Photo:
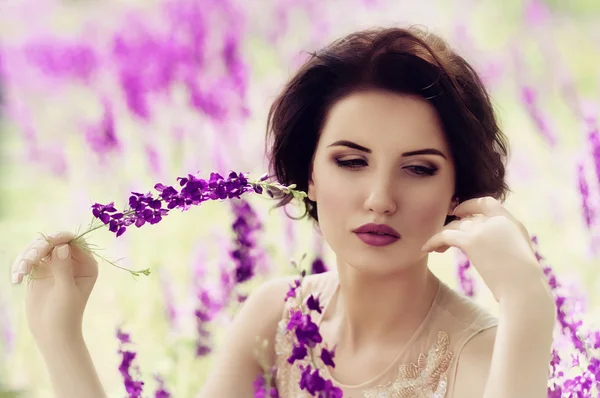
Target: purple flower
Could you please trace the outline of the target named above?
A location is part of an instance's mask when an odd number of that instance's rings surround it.
[[[591,333],[590,334],[590,345],[591,345],[593,349],[600,349],[600,331],[596,331]]]
[[[256,246],[256,239],[255,234],[262,229],[262,224],[254,211],[248,202],[241,200],[233,202],[233,207],[236,218],[232,226],[235,236],[235,249],[230,252],[230,257],[235,261],[236,267],[235,271],[236,283],[242,283],[247,281],[254,276],[256,265],[256,261],[261,257]]]
[[[189,101],[191,106],[214,119],[218,121],[224,121],[228,114],[228,108],[226,103],[219,94],[215,87],[208,90],[202,90],[197,82],[192,78],[186,79],[186,85],[189,91],[190,96]]]
[[[584,344],[578,336],[577,332],[583,323],[580,321],[575,321],[566,310],[567,298],[557,292],[561,286],[556,282],[556,278],[551,268],[545,265],[543,269],[546,276],[550,282],[550,286],[554,289],[555,300],[557,311],[557,320],[561,328],[561,332],[568,336],[575,349],[577,349],[582,354],[586,352]]]
[[[301,280],[300,279],[296,279],[293,285],[290,285],[290,289],[288,291],[284,300],[285,301],[286,301],[291,298],[295,298],[297,289],[299,288],[301,284]]]
[[[120,328],[117,329],[117,337],[121,343],[118,351],[122,356],[122,358],[119,370],[124,380],[125,388],[130,398],[137,398],[141,397],[144,383],[143,381],[135,381],[130,372],[130,370],[132,363],[136,357],[136,353],[132,351],[126,350],[122,347],[126,344],[131,342],[129,334],[122,332]]]
[[[195,353],[196,357],[205,357],[211,354],[213,350],[212,351],[212,347],[203,343],[197,343],[196,346],[196,351]]]
[[[87,44],[80,42],[73,42],[71,43],[55,38],[43,41],[28,43],[24,50],[28,61],[48,77],[59,79],[75,79],[82,80],[86,82],[90,80],[98,69],[99,63],[99,58],[94,49]]]
[[[291,315],[287,325],[287,331],[292,330],[300,325],[302,321],[302,315],[303,317],[302,311],[298,310],[291,310]]]
[[[326,398],[340,398],[344,395],[340,388],[333,386],[332,382],[323,378],[319,373],[318,369],[313,370],[309,364],[307,367],[301,367],[302,372],[299,384],[301,389],[308,391],[311,395]]]
[[[268,383],[267,379],[264,373],[260,373],[256,378],[253,383],[254,393],[254,398],[279,398],[278,392],[276,388]],[[271,371],[271,376],[270,374],[269,380],[273,380],[274,371]]]
[[[292,364],[297,360],[301,360],[305,358],[307,356],[308,352],[306,346],[302,345],[294,345],[291,356],[288,359],[288,363]]]
[[[150,120],[150,109],[146,97],[144,83],[141,76],[132,70],[122,69],[120,72],[119,80],[124,93],[126,102],[130,111],[141,119],[146,120]]]
[[[97,203],[92,206],[92,214],[104,224],[109,226],[109,230],[118,237],[122,235],[131,224],[139,228],[147,223],[155,224],[161,221],[172,209],[177,208],[183,211],[188,210],[193,204],[197,206],[206,201],[239,198],[242,194],[255,192],[256,184],[250,183],[242,173],[231,172],[226,179],[217,173],[212,173],[207,181],[191,175],[177,178],[182,189],[178,192],[173,186],[166,186],[159,183],[155,185],[155,189],[159,192],[158,197],[154,197],[150,192],[145,194],[133,192],[129,199],[130,209],[119,213],[114,207],[114,202],[104,205]]]
[[[196,343],[196,357],[203,357],[212,353],[212,343],[210,337],[210,333],[208,329],[208,325],[216,316],[220,312],[224,305],[219,299],[214,297],[205,289],[201,289],[198,293],[199,304],[194,313],[196,320],[196,330],[198,334],[198,339]]]
[[[596,126],[594,126],[589,133],[588,138],[588,142],[591,149],[593,161],[594,163],[596,176],[598,181],[600,182],[600,132]]]
[[[122,332],[120,328],[117,331],[117,337],[120,342],[120,343],[124,344],[127,343],[131,343],[130,336],[129,334]]]
[[[327,272],[327,268],[324,263],[321,257],[318,257],[312,262],[311,267],[311,274],[318,274],[322,273]]]
[[[92,212],[94,216],[95,217],[100,219],[104,224],[108,224],[110,220],[110,215],[106,213],[108,213],[117,211],[115,207],[114,206],[114,202],[110,202],[110,203],[106,205],[102,205],[97,203],[92,206]]]
[[[318,313],[322,313],[322,308],[320,304],[318,296],[316,299],[311,293],[306,302],[307,308],[310,310],[316,311]]]
[[[200,257],[194,261],[194,279],[192,289],[196,297],[197,303],[194,313],[196,324],[197,337],[196,344],[196,357],[203,357],[212,353],[212,338],[209,330],[209,326],[223,311],[230,303],[233,296],[235,285],[230,267],[226,264],[221,265],[220,276],[216,282],[209,285],[206,277],[204,266],[204,257]]]
[[[599,385],[598,385],[600,388],[600,359],[598,358],[591,358],[590,362],[587,368],[588,371],[593,375],[595,380],[597,381]]]
[[[225,40],[223,51],[223,56],[227,70],[235,88],[240,97],[244,97],[247,89],[248,74],[248,66],[245,65],[239,53],[239,38],[230,34]]]
[[[114,115],[110,104],[107,99],[103,101],[104,112],[103,116],[99,123],[96,125],[88,127],[85,134],[87,141],[93,151],[102,156],[111,151],[120,149],[120,143],[116,135]]]
[[[158,390],[155,393],[155,398],[171,398],[171,395],[166,389],[164,381],[160,376],[155,376],[155,380],[158,382],[159,386]]]
[[[475,293],[474,288],[474,281],[472,277],[468,274],[468,270],[472,267],[469,259],[461,252],[459,253],[458,268],[459,284],[462,291],[467,297],[473,297]]]
[[[594,209],[591,207],[589,195],[589,188],[586,180],[584,167],[582,163],[577,165],[577,170],[579,190],[581,195],[581,202],[585,223],[585,224],[588,229],[592,228],[594,223],[595,215]]]
[[[326,348],[323,348],[320,357],[324,364],[333,368],[335,367],[335,365],[333,359],[335,355],[335,348],[331,350],[327,350]]]
[[[297,339],[300,344],[306,345],[310,347],[314,347],[318,343],[322,342],[322,337],[320,334],[318,326],[313,322],[309,314],[303,314],[301,317],[300,323],[296,325],[295,333]]]
[[[313,293],[304,301],[301,295],[301,283],[307,273],[300,271],[298,264],[292,260],[292,264],[300,274],[300,278],[294,281],[285,299],[296,298],[295,304],[289,310],[289,318],[286,329],[289,333],[288,337],[293,340],[293,349],[286,361],[292,365],[299,361],[299,367],[302,373],[299,385],[300,389],[308,391],[311,395],[321,397],[342,397],[342,390],[334,386],[332,382],[323,378],[317,370],[311,371],[311,366],[315,365],[313,356],[310,350],[323,340],[318,327],[311,318],[310,312],[314,311],[318,313],[322,313],[322,307],[319,300],[319,296],[315,297]],[[335,349],[329,350],[323,346],[321,350],[320,359],[326,366],[335,367],[334,361]],[[302,312],[305,307],[308,313]]]
[[[551,379],[559,376],[558,368],[561,362],[561,358],[557,351],[554,348],[552,349],[550,366],[551,368]]]
[[[548,397],[591,397],[592,388],[600,389],[600,372],[598,368],[600,359],[592,355],[591,349],[596,343],[598,331],[582,332],[583,321],[576,319],[578,302],[573,298],[563,294],[564,288],[557,280],[552,269],[547,266],[542,266],[555,299],[557,311],[557,322],[560,333],[554,341],[550,366],[550,382],[548,390]],[[570,360],[567,364],[562,359],[558,349],[566,337],[565,351],[571,352]],[[581,370],[581,374],[573,377],[566,377],[567,371],[576,366]],[[534,246],[536,257],[541,263],[543,259],[537,249],[538,240],[534,235],[531,239]],[[587,366],[582,365],[585,361]]]

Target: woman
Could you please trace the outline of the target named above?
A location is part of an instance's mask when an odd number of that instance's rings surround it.
[[[267,132],[271,167],[278,181],[306,191],[306,215],[313,220],[336,255],[337,271],[306,277],[301,288],[304,295],[317,294],[324,309],[316,322],[328,347],[335,346],[335,368],[320,367],[322,373],[344,392],[345,397],[370,397],[545,398],[555,313],[554,301],[524,227],[501,204],[508,190],[505,180],[506,139],[498,127],[488,95],[474,70],[437,36],[414,28],[358,31],[315,53],[291,80],[271,107]],[[19,282],[40,259],[52,252],[50,264],[44,264],[47,279],[36,280],[29,289],[27,311],[30,327],[45,358],[58,397],[99,397],[104,395],[81,333],[81,316],[98,272],[95,262],[67,244],[74,235],[62,233],[48,239],[31,242],[12,268]],[[305,396],[298,383],[304,359],[291,364],[287,361],[293,348],[286,328],[291,306],[284,301],[291,280],[283,278],[270,281],[252,293],[233,323],[200,397],[253,397],[253,381],[261,371],[256,355],[256,336],[270,340],[269,360],[277,367],[276,383],[281,397]],[[499,319],[439,281],[428,269],[428,252],[445,252],[451,245],[466,253],[499,303]]]

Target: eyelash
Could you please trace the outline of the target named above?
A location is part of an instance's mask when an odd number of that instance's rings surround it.
[[[341,168],[355,170],[366,164],[366,163],[363,159],[340,160],[336,159],[335,161],[337,166]],[[407,168],[413,170],[415,175],[420,176],[418,177],[433,176],[437,172],[437,168],[433,168],[422,166],[408,166]]]

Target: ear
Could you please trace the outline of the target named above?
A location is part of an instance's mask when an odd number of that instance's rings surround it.
[[[455,195],[453,196],[448,209],[448,216],[451,216],[455,208],[458,206],[459,202],[459,198]]]
[[[314,183],[312,173],[311,171],[308,182],[308,188],[307,193],[308,199],[314,202],[316,202],[316,195]]]

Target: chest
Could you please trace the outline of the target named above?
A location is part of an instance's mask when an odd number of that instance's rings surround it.
[[[442,331],[438,332],[434,341],[422,352],[396,357],[397,351],[388,353],[375,349],[358,357],[336,353],[336,369],[330,369],[319,360],[318,355],[314,355],[312,361],[306,360],[290,365],[287,360],[293,350],[293,336],[288,335],[283,327],[278,334],[276,347],[277,355],[277,384],[281,397],[310,397],[308,393],[300,389],[301,369],[309,365],[315,365],[321,375],[343,390],[344,397],[371,398],[447,398],[448,373],[453,357],[448,334]],[[320,352],[318,344],[314,349],[315,354]]]

